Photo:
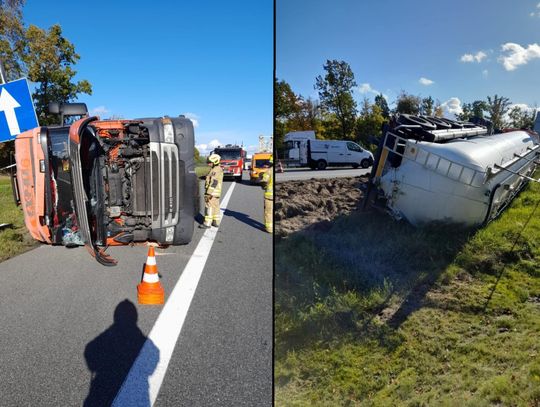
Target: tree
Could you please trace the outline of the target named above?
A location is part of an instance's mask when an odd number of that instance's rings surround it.
[[[474,117],[482,119],[484,118],[484,111],[486,111],[488,106],[487,105],[485,101],[481,100],[477,100],[472,103],[471,109],[472,111],[472,117]]]
[[[25,46],[24,27],[22,20],[22,12],[23,0],[16,0],[4,1],[0,0],[0,58],[6,74],[6,80],[9,81],[20,78],[23,72],[22,53]]]
[[[275,95],[275,117],[280,120],[285,120],[290,118],[298,109],[297,101],[298,99],[297,95],[293,92],[290,86],[285,80],[278,81],[276,77],[274,81],[275,83],[274,91]]]
[[[421,100],[419,96],[416,96],[408,94],[404,91],[402,91],[398,97],[395,111],[396,113],[409,114],[417,115],[420,111]]]
[[[298,110],[298,97],[292,90],[289,84],[283,80],[279,81],[275,77],[274,84],[274,89],[275,139],[275,145],[277,150],[282,148],[284,136],[287,131],[287,127],[286,123]]]
[[[72,67],[80,57],[75,51],[74,45],[62,36],[62,31],[60,25],[54,25],[47,31],[31,24],[25,35],[27,42],[23,57],[27,70],[28,79],[39,84],[33,96],[40,125],[47,125],[57,123],[57,117],[48,113],[48,103],[53,102],[65,103],[75,100],[80,93],[92,94],[91,84],[86,80],[71,82],[76,74]]]
[[[434,99],[430,96],[421,100],[421,104],[420,111],[422,115],[431,116],[434,114],[434,103],[435,103]]]
[[[323,67],[326,72],[325,77],[317,76],[315,88],[318,90],[321,106],[329,112],[334,113],[339,125],[340,134],[344,138],[351,138],[354,130],[356,114],[356,104],[352,94],[353,88],[357,85],[351,68],[345,61],[327,60]]]
[[[510,120],[508,124],[510,127],[518,129],[532,129],[534,122],[536,114],[536,106],[532,109],[524,109],[519,106],[515,106],[510,109],[508,115]]]
[[[381,112],[384,118],[388,119],[390,115],[390,110],[388,106],[388,104],[385,98],[382,94],[378,94],[380,95],[376,95],[374,101],[376,106],[377,105],[381,110]]]
[[[371,137],[378,137],[382,135],[382,124],[388,120],[383,115],[380,106],[376,104],[371,105],[366,97],[362,104],[362,109],[359,117],[356,122],[356,135],[358,140],[365,146],[372,144]]]
[[[491,121],[493,130],[500,130],[505,127],[504,118],[505,114],[508,112],[510,101],[508,98],[496,95],[492,99],[489,95],[487,98],[487,106],[486,110],[489,115],[487,119]]]
[[[458,120],[466,122],[467,121],[472,117],[472,104],[470,103],[463,103],[461,107],[463,112],[456,114],[456,117]]]

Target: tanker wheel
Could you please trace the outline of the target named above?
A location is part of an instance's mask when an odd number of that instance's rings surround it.
[[[361,167],[365,169],[366,168],[367,168],[371,165],[370,160],[366,159],[363,159],[361,162]]]
[[[319,170],[325,170],[327,166],[327,162],[324,160],[318,160],[317,163],[317,167],[315,167]]]

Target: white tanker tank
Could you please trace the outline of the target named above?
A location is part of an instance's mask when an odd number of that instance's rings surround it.
[[[431,222],[457,223],[470,226],[486,223],[494,218],[506,207],[529,180],[538,163],[536,159],[540,152],[538,134],[519,130],[489,136],[487,127],[437,118],[402,115],[384,136],[380,144],[366,200],[379,207],[383,207],[398,219],[404,218],[415,226]]]

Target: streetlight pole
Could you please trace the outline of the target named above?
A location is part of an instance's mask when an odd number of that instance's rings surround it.
[[[5,84],[7,82],[6,77],[5,71],[3,65],[1,58],[0,60],[0,84]]]

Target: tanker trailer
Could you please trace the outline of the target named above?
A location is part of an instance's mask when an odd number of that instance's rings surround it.
[[[392,121],[380,142],[366,195],[366,203],[385,209],[396,219],[404,219],[414,225],[420,225],[432,222],[458,223],[467,226],[477,226],[488,222],[497,217],[531,178],[537,166],[540,147],[538,135],[531,131],[513,131],[497,134],[489,134],[487,127],[473,124],[432,117],[401,115]]]

